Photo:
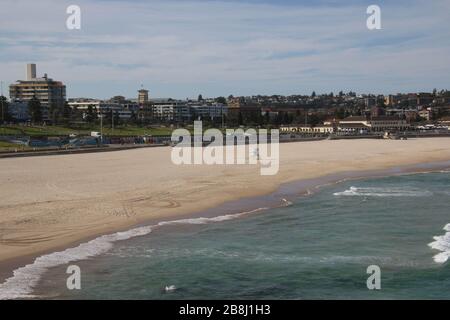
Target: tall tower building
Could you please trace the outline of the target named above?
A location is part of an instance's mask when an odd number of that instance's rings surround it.
[[[26,80],[29,81],[36,79],[36,64],[27,64]]]
[[[138,91],[138,104],[142,106],[143,105],[147,104],[149,100],[149,91],[144,89],[142,89]]]
[[[39,100],[43,109],[43,114],[44,120],[48,120],[48,108],[52,105],[57,108],[63,108],[66,100],[66,86],[61,82],[48,78],[46,74],[41,78],[36,77],[36,64],[28,64],[26,68],[26,80],[18,80],[15,84],[11,84],[9,88],[10,92],[10,99],[13,101],[18,101],[27,102],[35,97]]]

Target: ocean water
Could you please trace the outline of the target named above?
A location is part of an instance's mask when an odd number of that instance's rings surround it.
[[[111,235],[74,249],[45,258],[41,261],[16,272],[16,276],[0,287],[0,293],[19,296],[27,291],[39,298],[78,299],[450,299],[450,231],[450,172],[438,172],[348,181],[322,188],[312,195],[280,201],[281,207],[226,215],[216,218],[183,220]],[[81,290],[69,291],[66,286],[68,264],[77,264],[81,270]],[[366,283],[368,276],[367,267],[375,264],[381,268],[381,290],[368,290]],[[85,259],[78,262],[80,255]],[[31,293],[30,286],[36,286]]]

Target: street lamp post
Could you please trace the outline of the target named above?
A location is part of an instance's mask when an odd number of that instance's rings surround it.
[[[4,117],[5,119],[4,110],[4,104],[3,87],[3,81],[0,81],[1,91],[1,106],[2,112],[1,110],[2,116],[2,125],[4,122]]]
[[[111,129],[112,127],[112,132],[114,132],[114,119],[115,115],[113,109],[111,109],[111,118],[112,124]]]
[[[100,113],[100,126],[101,124],[100,133],[100,140],[102,146],[103,143],[103,113]]]

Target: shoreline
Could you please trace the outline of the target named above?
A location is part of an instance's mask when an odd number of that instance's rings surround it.
[[[283,183],[273,192],[251,197],[245,197],[226,202],[221,205],[204,210],[178,216],[173,220],[150,219],[144,223],[140,223],[128,229],[116,232],[125,232],[140,228],[152,228],[152,231],[146,234],[133,236],[128,239],[115,241],[112,243],[126,241],[142,236],[146,236],[155,230],[175,222],[202,218],[211,219],[220,217],[237,215],[237,219],[263,211],[269,210],[289,205],[290,200],[297,200],[303,197],[310,196],[329,186],[338,184],[349,181],[354,181],[387,177],[431,173],[450,170],[450,160],[444,161],[397,166],[388,168],[363,171],[353,171],[337,172],[332,174],[310,179],[294,181]],[[5,262],[0,262],[0,284],[12,276],[12,271],[34,262],[36,258],[73,248],[104,236],[112,235],[108,233],[106,234],[100,234],[75,242],[68,246],[64,246],[38,254],[31,255],[26,257],[18,257]],[[41,279],[50,273],[52,269],[60,267],[67,263],[63,263],[49,268],[41,275]],[[85,261],[100,256],[105,253],[101,253],[94,256],[69,262]],[[10,269],[9,276],[5,275],[5,268]],[[39,287],[39,283],[33,287],[33,292]]]
[[[257,166],[236,166],[209,171],[201,166],[176,167],[167,162],[170,150],[166,148],[154,148],[143,150],[134,150],[106,155],[101,153],[94,154],[50,156],[33,158],[19,158],[15,161],[3,159],[4,168],[10,165],[9,170],[0,171],[0,177],[13,182],[12,187],[4,185],[0,197],[4,204],[0,209],[0,230],[10,238],[30,240],[37,235],[53,235],[55,239],[32,242],[28,245],[0,243],[0,250],[5,249],[0,256],[0,283],[12,276],[12,271],[24,265],[32,263],[36,257],[73,247],[104,235],[149,225],[164,221],[218,216],[252,209],[261,203],[282,204],[281,199],[300,195],[325,185],[347,180],[411,173],[429,172],[450,167],[450,138],[437,138],[426,140],[391,141],[377,140],[328,141],[292,143],[280,145],[281,156],[280,171],[277,176],[261,177]],[[116,213],[115,208],[125,205],[133,205],[136,214],[129,217]],[[10,234],[4,223],[11,222],[31,222]],[[56,221],[54,225],[45,225],[49,216]],[[16,185],[28,191],[24,195],[18,191]],[[22,172],[24,165],[33,167]],[[91,189],[100,195],[91,196]],[[59,183],[66,183],[63,189]],[[66,229],[68,234],[60,235]],[[95,188],[97,183],[103,188]]]

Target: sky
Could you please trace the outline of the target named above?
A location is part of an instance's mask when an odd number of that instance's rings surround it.
[[[347,1],[329,0],[308,1],[282,0],[146,0],[0,0],[0,77],[7,95],[7,85],[25,77],[25,63],[36,63],[38,76],[45,74],[66,84],[68,97],[108,98],[117,94],[133,98],[142,86],[150,91],[150,97],[192,98],[201,94],[205,97],[253,95],[330,93],[339,91],[382,94],[450,89],[450,0],[405,0],[379,1],[351,0]],[[366,25],[368,7],[371,3],[381,7],[381,30],[369,30]],[[68,30],[66,7],[77,4],[81,9],[81,30]]]

